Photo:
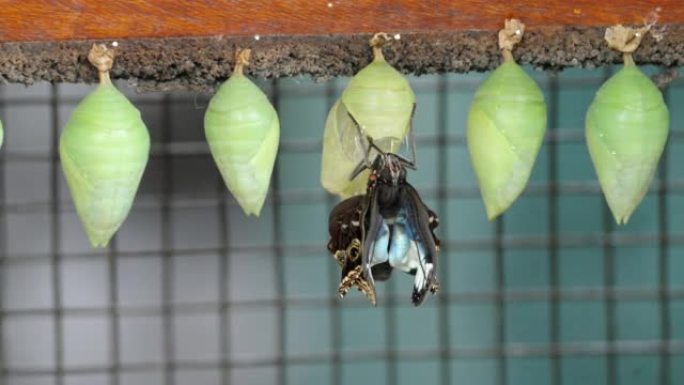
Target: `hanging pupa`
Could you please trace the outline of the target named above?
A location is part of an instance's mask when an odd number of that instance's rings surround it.
[[[385,60],[380,47],[391,38],[385,33],[378,33],[369,41],[373,51],[373,60],[352,78],[340,98],[331,109],[328,115],[324,131],[321,171],[321,184],[328,192],[345,197],[365,193],[369,172],[367,170],[350,182],[349,177],[354,169],[365,156],[363,146],[357,139],[366,135],[372,137],[374,141],[383,151],[396,152],[409,131],[415,103],[415,96],[407,80]],[[363,135],[359,136],[352,119],[356,120],[363,131]]]
[[[139,112],[130,102],[110,81],[109,72],[113,62],[114,52],[103,45],[93,45],[88,57],[89,61],[99,70],[100,85],[78,105],[72,114],[60,138],[59,151],[62,168],[78,214],[93,247],[104,247],[126,218],[130,210],[141,180],[149,156],[150,140],[149,134]]]
[[[476,92],[468,114],[467,127],[467,142],[470,155],[488,218],[492,220],[510,207],[523,191],[528,181],[544,137],[547,121],[547,113],[542,91],[535,82],[513,59],[511,50],[522,38],[525,26],[518,20],[512,19],[505,22],[505,28],[499,32],[499,46],[503,53],[504,61],[483,83]]]
[[[210,102],[204,118],[205,133],[213,158],[219,169],[225,183],[246,214],[259,215],[267,194],[279,144],[280,128],[278,115],[265,94],[250,80],[243,73],[244,66],[249,64],[250,49],[236,51],[236,65],[230,78],[222,84]]]
[[[660,91],[653,83],[634,63],[631,54],[639,45],[648,27],[636,30],[618,25],[607,29],[605,37],[610,47],[622,51],[624,59],[624,67],[603,84],[589,108],[586,118],[586,138],[588,147],[601,187],[614,218],[618,224],[626,224],[630,217],[645,195],[652,180],[667,140],[669,121],[669,113]]]

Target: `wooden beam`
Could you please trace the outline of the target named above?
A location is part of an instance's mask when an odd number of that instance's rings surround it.
[[[504,19],[514,17],[522,19],[530,29],[562,26],[593,27],[617,24],[641,24],[646,17],[659,8],[659,24],[684,24],[684,5],[681,0],[469,0],[292,0],[248,1],[221,0],[205,1],[171,0],[83,0],[61,1],[31,0],[1,0],[0,5],[0,42],[77,40],[223,36],[344,35],[385,31],[394,33],[423,32],[446,32],[476,30],[492,31],[501,28]]]
[[[92,43],[118,41],[119,45],[112,73],[113,78],[127,79],[140,90],[190,89],[200,91],[212,89],[230,74],[235,47],[252,47],[252,61],[246,72],[253,76],[268,78],[310,74],[315,80],[354,74],[370,60],[369,38],[373,32],[401,33],[401,37],[383,48],[387,60],[401,72],[416,74],[454,72],[485,71],[498,66],[502,58],[497,46],[497,33],[506,18],[519,17],[528,27],[523,40],[512,52],[519,63],[546,69],[560,69],[568,67],[592,67],[621,62],[621,55],[608,47],[603,37],[606,26],[619,23],[641,25],[658,11],[658,23],[633,56],[638,63],[672,67],[684,65],[684,0],[448,0],[280,0],[276,1],[100,0],[0,0],[0,80],[28,84],[38,81],[65,82],[91,82],[97,80],[97,72],[85,59]]]

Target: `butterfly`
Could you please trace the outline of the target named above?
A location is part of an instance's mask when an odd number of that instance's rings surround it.
[[[329,226],[330,240],[327,247],[342,268],[342,275],[337,294],[343,297],[353,285],[365,293],[371,303],[376,305],[375,281],[389,280],[394,268],[415,276],[411,300],[417,306],[423,303],[428,292],[435,293],[439,290],[437,275],[437,258],[440,242],[434,232],[439,223],[438,216],[426,206],[415,189],[407,180],[407,169],[415,169],[415,164],[400,155],[384,151],[375,145],[372,138],[366,137],[367,145],[366,158],[359,164],[351,175],[351,180],[366,169],[370,170],[366,194],[346,199],[334,207],[329,216]],[[367,160],[372,151],[376,153],[373,163]]]

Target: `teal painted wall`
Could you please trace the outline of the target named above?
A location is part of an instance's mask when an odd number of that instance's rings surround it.
[[[277,165],[280,205],[274,210],[272,193],[260,218],[245,218],[222,188],[203,139],[201,121],[208,96],[189,93],[130,95],[140,107],[156,145],[135,209],[117,236],[113,276],[106,252],[92,252],[80,228],[61,176],[57,192],[50,188],[50,92],[61,98],[57,114],[61,128],[75,104],[90,88],[84,85],[4,86],[6,143],[1,169],[4,186],[0,218],[7,243],[0,246],[2,348],[6,383],[53,384],[59,365],[68,383],[109,384],[111,362],[118,362],[121,384],[157,384],[174,377],[179,384],[218,384],[223,376],[237,384],[273,384],[282,374],[289,384],[491,384],[530,385],[552,384],[555,366],[561,385],[605,385],[612,374],[620,385],[658,384],[666,367],[672,384],[684,384],[684,108],[684,81],[676,81],[667,93],[673,131],[660,171],[667,188],[661,195],[653,188],[625,227],[616,228],[607,213],[583,139],[584,113],[608,71],[571,69],[556,74],[530,70],[550,101],[556,100],[551,130],[559,136],[554,153],[546,141],[535,166],[530,188],[503,217],[499,225],[486,219],[465,145],[465,119],[472,94],[486,74],[411,77],[417,98],[418,169],[409,178],[442,219],[438,234],[445,244],[440,259],[441,292],[416,309],[410,303],[411,278],[397,273],[388,284],[379,285],[379,306],[373,309],[357,291],[341,301],[333,298],[340,272],[327,251],[327,214],[336,201],[319,186],[320,143],[327,110],[348,79],[317,83],[298,78],[279,81],[282,146]],[[555,227],[558,249],[551,250],[548,182],[556,185]],[[441,186],[438,177],[440,151],[445,151],[447,180]],[[57,327],[62,328],[64,363],[56,362]],[[62,299],[63,323],[55,323],[55,289]],[[444,148],[434,143],[442,120],[448,132]],[[109,314],[112,292],[116,292],[118,319]],[[163,173],[171,173],[171,190],[162,189]],[[660,354],[661,339],[670,341],[671,354]],[[284,350],[284,372],[278,372],[279,346]],[[552,155],[555,160],[557,181],[549,180]],[[436,191],[445,186],[449,198],[439,202]],[[609,302],[607,279],[614,283],[614,302]],[[616,354],[603,354],[612,335]],[[166,326],[173,346],[169,354],[164,343]],[[171,146],[161,144],[163,130],[170,132]],[[58,221],[51,222],[51,205],[59,206]],[[164,297],[173,308],[169,316],[163,309]],[[229,252],[220,249],[222,236],[228,241]],[[553,255],[558,268],[554,283],[552,272]],[[447,87],[444,95],[437,93],[440,82]],[[615,246],[609,250],[603,244],[613,238]],[[176,364],[174,372],[165,371],[168,362]],[[259,82],[269,92],[272,82]],[[43,370],[40,375],[25,372],[29,369]],[[495,240],[504,242],[498,255]],[[60,282],[53,282],[55,265]],[[224,358],[230,369],[220,368]],[[501,348],[508,356],[498,359]]]

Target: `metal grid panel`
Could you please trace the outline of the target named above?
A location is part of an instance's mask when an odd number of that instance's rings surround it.
[[[69,113],[89,87],[81,86],[4,87],[3,108],[8,141],[0,156],[0,383],[92,384],[275,383],[348,384],[370,380],[388,383],[575,384],[677,383],[684,371],[684,336],[679,331],[684,321],[684,224],[676,213],[684,207],[684,174],[680,169],[684,148],[683,113],[672,108],[673,133],[654,187],[628,226],[616,230],[602,199],[584,148],[581,120],[593,93],[611,71],[567,71],[559,75],[534,73],[547,95],[551,128],[526,195],[501,219],[487,224],[467,158],[463,124],[468,102],[482,75],[445,75],[412,79],[418,96],[417,116],[419,169],[409,177],[441,216],[440,235],[444,242],[440,270],[443,291],[417,310],[408,305],[407,280],[398,275],[380,289],[380,308],[370,310],[362,297],[354,295],[340,302],[332,296],[339,273],[325,251],[325,220],[335,200],[318,188],[321,124],[345,80],[316,85],[299,79],[263,83],[281,114],[283,140],[269,198],[260,219],[244,218],[232,198],[227,196],[203,141],[201,124],[206,95],[133,95],[153,136],[153,153],[134,211],[108,250],[92,251],[87,244],[66,191],[56,155],[57,136]],[[667,93],[672,106],[684,100],[684,89],[680,81]]]

